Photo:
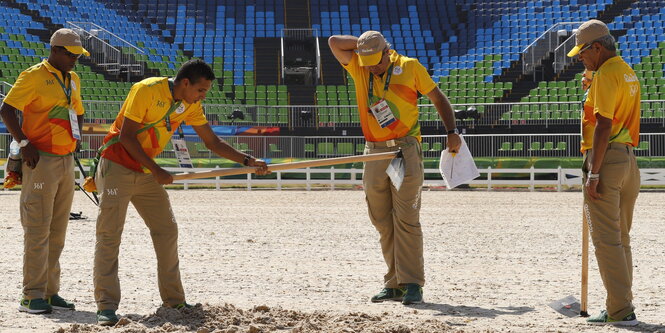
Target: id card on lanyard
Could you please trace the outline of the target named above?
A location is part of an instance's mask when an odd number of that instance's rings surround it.
[[[80,140],[81,137],[78,120],[78,116],[72,106],[71,98],[72,90],[72,81],[71,76],[68,72],[67,78],[69,79],[69,86],[67,87],[60,79],[55,73],[51,72],[55,77],[58,82],[62,88],[65,95],[67,99],[67,103],[69,119],[71,128],[71,133],[72,137],[76,140]]]
[[[178,138],[172,136],[171,140],[174,151],[180,167],[185,168],[193,168],[193,164],[187,147],[183,132],[181,127],[178,127],[177,131],[179,135],[178,134]]]
[[[384,85],[383,94],[383,98],[369,106],[369,108],[374,117],[377,121],[381,128],[385,128],[397,120],[396,119],[385,98],[388,91],[393,69],[393,63],[387,70],[386,76],[386,80]],[[368,97],[368,101],[371,102],[374,96],[373,93],[373,79],[374,75],[370,73],[369,78]]]

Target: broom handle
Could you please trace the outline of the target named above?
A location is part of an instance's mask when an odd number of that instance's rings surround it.
[[[586,318],[588,315],[587,309],[588,301],[588,267],[589,237],[589,229],[586,215],[586,211],[583,207],[582,218],[583,223],[582,228],[582,261],[581,284],[581,292],[580,315]]]
[[[332,165],[349,163],[373,161],[391,159],[397,155],[398,151],[391,152],[363,155],[332,158],[296,162],[268,165],[268,170],[273,172],[275,171]],[[233,168],[198,172],[177,174],[173,175],[173,180],[180,180],[204,178],[219,177],[252,173],[256,172],[256,167],[245,167],[241,168]]]

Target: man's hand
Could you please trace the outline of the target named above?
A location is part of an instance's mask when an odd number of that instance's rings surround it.
[[[21,152],[23,161],[27,164],[26,165],[32,169],[34,169],[37,165],[39,161],[40,157],[38,151],[35,146],[34,147],[31,143],[27,143],[29,144],[22,148],[21,147]]]
[[[448,152],[451,153],[458,153],[461,145],[461,139],[459,135],[454,133],[452,133],[447,135],[447,144]]]
[[[585,184],[585,189],[587,193],[592,199],[596,200],[601,198],[600,192],[599,194],[597,188],[599,181],[598,177],[594,179],[588,178]]]
[[[248,161],[247,166],[252,167],[256,167],[256,172],[254,172],[258,175],[266,175],[270,173],[267,166],[266,162],[260,159],[258,159],[251,157]]]
[[[173,183],[173,176],[168,172],[162,168],[157,169],[157,170],[152,172],[153,176],[158,183],[163,185],[167,185]]]

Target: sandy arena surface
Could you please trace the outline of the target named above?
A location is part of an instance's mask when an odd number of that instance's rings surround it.
[[[379,250],[378,235],[367,218],[363,192],[356,190],[334,191],[305,191],[177,190],[169,191],[180,230],[181,273],[189,302],[203,305],[182,312],[161,308],[156,279],[156,263],[148,229],[130,206],[121,248],[120,274],[123,296],[119,311],[126,318],[114,329],[96,327],[92,276],[96,207],[77,191],[73,211],[82,211],[89,219],[70,222],[65,250],[61,258],[62,282],[61,295],[76,302],[77,311],[57,311],[48,315],[31,315],[17,312],[22,278],[22,229],[19,222],[18,191],[0,191],[2,251],[0,267],[0,332],[95,332],[99,331],[138,332],[401,332],[665,332],[665,193],[643,192],[638,199],[633,230],[635,304],[640,325],[630,329],[587,326],[581,318],[566,318],[546,306],[549,302],[573,294],[579,299],[581,249],[581,192],[542,192],[424,191],[422,221],[424,231],[426,271],[425,304],[406,307],[397,303],[370,304],[369,297],[381,289],[385,267]],[[593,314],[604,308],[604,291],[592,252],[590,266],[589,310]]]

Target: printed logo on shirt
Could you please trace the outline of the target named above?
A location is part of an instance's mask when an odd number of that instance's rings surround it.
[[[638,79],[635,74],[629,74],[631,75],[625,74],[624,73],[624,78],[625,82],[634,82],[638,81]]]
[[[33,183],[33,189],[36,190],[42,190],[44,185],[44,182],[39,182],[41,183]]]
[[[112,196],[117,196],[118,193],[118,189],[116,188],[112,188],[110,189],[106,189],[107,195]]]
[[[185,110],[185,106],[182,104],[174,111],[178,114],[182,114]]]
[[[157,102],[157,106],[159,107],[163,107],[165,106],[165,102],[163,101],[158,100]]]
[[[71,89],[73,90],[77,90],[77,86],[75,82],[75,81],[72,80],[71,83]]]
[[[399,66],[395,66],[393,69],[393,75],[398,75],[402,74],[403,71],[401,67]]]
[[[52,80],[47,79],[46,81],[45,79],[45,82],[48,87],[48,85],[52,85],[54,84],[54,80],[50,79]]]
[[[630,96],[632,97],[636,95],[638,90],[638,85],[636,84],[634,84],[630,86]]]

